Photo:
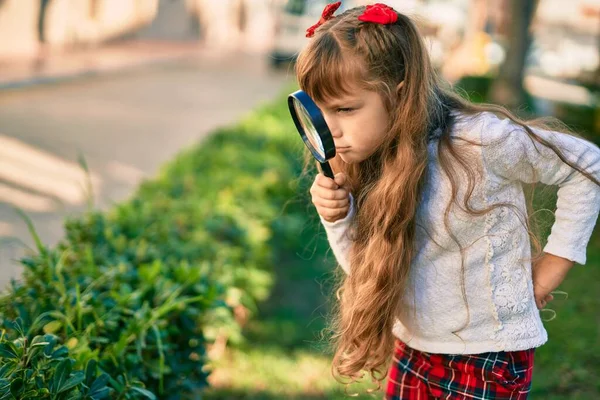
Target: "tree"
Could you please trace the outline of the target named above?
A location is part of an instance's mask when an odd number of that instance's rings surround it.
[[[524,70],[526,57],[531,43],[531,37],[530,26],[536,9],[538,4],[538,0],[508,0],[510,25],[506,28],[507,38],[507,52],[505,61],[500,68],[499,73],[491,88],[490,97],[490,101],[499,104],[503,105],[513,110],[521,106],[525,103],[525,92],[523,85]]]
[[[40,5],[38,17],[38,40],[43,43],[45,42],[45,27],[46,11],[47,11],[50,0],[40,0]]]

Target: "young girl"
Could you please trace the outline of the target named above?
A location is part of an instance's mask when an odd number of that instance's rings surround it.
[[[299,84],[318,104],[332,133],[337,150],[332,166],[337,173],[334,180],[318,174],[310,191],[336,259],[345,273],[338,292],[339,306],[333,324],[335,351],[333,362],[334,375],[356,381],[365,370],[380,384],[385,378],[391,358],[386,399],[526,399],[531,383],[534,349],[548,341],[539,310],[545,306],[574,263],[585,264],[587,246],[600,209],[600,149],[577,136],[552,130],[539,121],[523,122],[499,106],[471,104],[443,87],[430,63],[422,38],[409,18],[382,4],[355,8],[334,17],[339,2],[327,7],[320,21],[308,30],[309,43],[299,56],[296,71]],[[523,185],[539,182],[559,186],[554,225],[542,253],[532,258],[529,213]]]

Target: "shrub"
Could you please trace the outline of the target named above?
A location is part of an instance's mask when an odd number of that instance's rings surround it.
[[[30,230],[38,242],[36,252],[21,260],[25,268],[21,281],[13,281],[0,300],[0,326],[13,333],[9,321],[21,318],[28,329],[23,336],[29,341],[40,335],[54,335],[61,343],[71,343],[67,350],[74,370],[83,370],[91,360],[97,360],[98,370],[108,376],[108,385],[119,398],[183,398],[196,396],[207,383],[206,347],[219,333],[234,341],[243,340],[234,310],[254,310],[257,304],[268,296],[272,284],[273,248],[294,245],[304,216],[297,203],[290,203],[283,214],[284,204],[295,196],[300,184],[296,178],[301,169],[300,153],[303,147],[288,118],[283,118],[281,107],[266,107],[249,116],[237,126],[220,130],[203,143],[185,151],[163,168],[156,178],[144,182],[132,198],[105,211],[92,211],[66,221],[66,235],[56,247],[48,248],[40,243],[32,225]]]
[[[97,376],[96,360],[92,359],[88,361],[84,371],[72,371],[74,360],[67,358],[68,348],[59,344],[57,336],[49,334],[35,336],[30,342],[25,334],[21,325],[21,320],[8,323],[14,331],[19,333],[19,337],[12,340],[2,332],[0,339],[0,357],[3,361],[0,370],[0,399],[20,398],[27,399],[73,399],[96,400],[107,398],[109,394],[107,373]]]

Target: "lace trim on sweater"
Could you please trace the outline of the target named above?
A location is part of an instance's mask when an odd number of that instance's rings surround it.
[[[507,207],[499,207],[488,213],[486,217],[486,239],[488,247],[485,262],[490,272],[490,285],[494,308],[492,312],[496,321],[496,325],[490,339],[496,340],[502,349],[516,339],[534,339],[541,334],[538,327],[534,322],[534,318],[516,318],[514,316],[532,313],[530,303],[534,302],[533,295],[533,289],[527,274],[531,274],[531,269],[524,261],[519,258],[517,249],[524,243],[529,243],[526,232],[513,210]],[[503,196],[486,197],[487,206],[509,201]],[[491,193],[502,193],[500,187],[501,183],[489,178],[487,184],[492,187]]]

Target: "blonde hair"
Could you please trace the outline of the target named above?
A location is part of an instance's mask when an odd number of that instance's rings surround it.
[[[525,123],[502,107],[488,104],[476,105],[465,100],[442,84],[431,64],[422,38],[415,24],[406,16],[399,13],[397,22],[390,25],[359,22],[358,17],[364,10],[364,6],[349,10],[322,25],[298,57],[296,71],[299,86],[315,100],[323,102],[349,92],[349,83],[359,83],[362,87],[380,94],[391,117],[387,137],[375,154],[358,164],[346,164],[338,156],[330,161],[335,171],[347,173],[350,188],[355,198],[357,213],[351,224],[352,240],[349,275],[342,275],[337,292],[339,300],[331,318],[331,339],[334,350],[332,372],[336,379],[349,378],[348,385],[362,378],[362,371],[366,371],[379,386],[385,378],[395,339],[392,333],[394,318],[400,312],[399,308],[413,257],[416,227],[415,215],[422,192],[428,160],[427,147],[428,140],[439,140],[438,153],[440,164],[451,184],[452,196],[445,211],[445,224],[448,231],[450,210],[453,202],[471,215],[482,215],[498,207],[509,207],[519,211],[513,204],[503,203],[493,205],[484,210],[473,209],[469,202],[478,176],[469,160],[469,155],[457,150],[449,135],[454,122],[452,111],[470,114],[488,111],[510,119],[535,141],[549,147],[565,162],[599,185],[593,176],[567,160],[558,148],[534,133],[530,126],[549,127],[548,121],[536,120]],[[462,170],[467,179],[466,193],[460,206],[458,200],[458,174]],[[528,231],[538,256],[541,252],[539,241],[530,228],[529,218],[521,218]],[[464,250],[455,236],[450,235],[460,247],[462,258],[462,294],[468,309],[464,284]],[[400,93],[396,89],[400,82],[405,82]]]

